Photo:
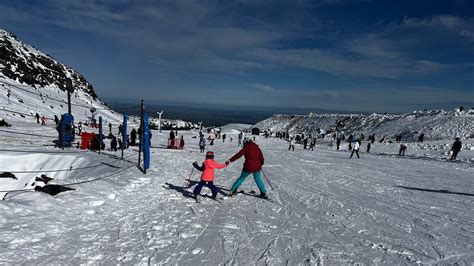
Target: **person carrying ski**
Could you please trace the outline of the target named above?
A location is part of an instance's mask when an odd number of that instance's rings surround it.
[[[461,149],[462,147],[462,142],[461,142],[459,137],[456,137],[455,140],[455,142],[453,143],[451,151],[452,151],[452,155],[450,159],[452,160],[456,160],[457,155]]]
[[[359,152],[360,145],[359,141],[355,141],[353,145],[352,150],[350,157],[351,159],[354,153],[356,153],[357,157],[358,158],[360,158],[359,154],[358,150]]]
[[[264,157],[262,152],[258,145],[251,140],[247,138],[244,142],[243,148],[236,154],[230,158],[228,162],[233,162],[244,156],[245,159],[242,171],[240,176],[234,183],[231,189],[229,196],[237,195],[236,194],[239,187],[246,179],[250,174],[253,174],[254,179],[260,191],[260,198],[269,198],[266,194],[266,189],[264,184],[261,178],[261,171],[264,164]]]
[[[214,159],[214,152],[208,151],[206,154],[205,160],[200,167],[197,161],[193,162],[193,166],[198,170],[203,172],[201,176],[200,181],[193,191],[193,196],[197,201],[197,197],[201,191],[203,186],[207,186],[212,192],[211,199],[216,199],[218,191],[217,187],[214,184],[215,173],[214,172],[215,169],[221,169],[226,167],[230,163],[227,161],[226,163],[222,164],[217,163]]]

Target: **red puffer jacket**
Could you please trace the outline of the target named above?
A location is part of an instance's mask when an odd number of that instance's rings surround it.
[[[253,142],[250,141],[245,143],[243,148],[229,160],[232,162],[237,160],[244,155],[245,159],[244,165],[243,167],[243,171],[251,173],[260,171],[264,163],[264,159],[263,154],[258,145]]]

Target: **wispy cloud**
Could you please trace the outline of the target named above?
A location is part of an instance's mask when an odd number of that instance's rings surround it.
[[[248,85],[250,86],[250,87],[258,90],[268,92],[272,92],[276,90],[276,89],[271,86],[263,84],[257,83],[253,83]]]

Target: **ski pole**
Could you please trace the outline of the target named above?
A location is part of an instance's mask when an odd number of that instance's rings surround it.
[[[261,170],[265,179],[266,179],[272,190],[274,190],[274,189],[271,183],[267,177],[264,171],[262,170],[264,169]]]
[[[194,167],[193,167],[191,172],[188,178],[185,183],[185,187],[189,187],[191,180],[192,175],[194,171]]]

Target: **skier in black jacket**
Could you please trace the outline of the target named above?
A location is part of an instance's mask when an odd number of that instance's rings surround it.
[[[452,151],[452,153],[451,160],[455,160],[458,154],[462,147],[462,142],[461,142],[459,137],[457,137],[456,139],[455,137],[455,142],[453,143],[451,151]]]

